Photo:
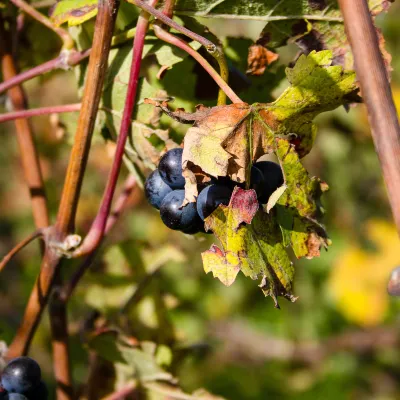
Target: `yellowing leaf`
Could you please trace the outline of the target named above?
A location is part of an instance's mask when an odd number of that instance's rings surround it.
[[[61,0],[56,3],[50,10],[50,16],[55,25],[59,26],[67,22],[69,26],[79,25],[97,15],[98,6],[97,6],[98,0]]]
[[[387,222],[380,220],[373,220],[366,225],[366,234],[376,247],[376,251],[367,251],[355,245],[350,246],[335,262],[329,282],[329,287],[338,308],[344,316],[353,322],[363,326],[372,326],[381,323],[385,316],[389,302],[386,286],[391,270],[400,263],[399,240],[395,227]]]
[[[238,272],[242,271],[247,276],[254,280],[261,279],[261,287],[265,295],[271,296],[278,307],[277,296],[284,296],[294,302],[295,298],[292,294],[291,287],[294,274],[294,269],[283,245],[281,232],[273,216],[257,210],[257,199],[254,190],[245,191],[239,188],[235,188],[228,206],[220,205],[205,221],[205,229],[211,229],[221,242],[222,250],[214,245],[207,251],[202,253],[204,268],[206,273],[210,272],[223,283],[228,286],[233,283]]]

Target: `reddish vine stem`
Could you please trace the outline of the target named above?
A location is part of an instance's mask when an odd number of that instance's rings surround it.
[[[64,48],[68,49],[72,49],[74,47],[74,43],[68,32],[64,29],[55,27],[49,19],[41,13],[27,3],[23,0],[10,0],[14,5],[22,10],[40,23],[56,33],[60,38],[64,44]]]
[[[400,235],[400,128],[383,58],[379,48],[379,44],[376,32],[366,0],[338,0],[343,16],[346,30],[354,57],[356,74],[359,80],[363,98],[366,104],[375,148],[379,158],[395,222]]]
[[[125,146],[131,127],[131,118],[136,99],[139,76],[145,37],[149,26],[149,14],[142,11],[138,19],[135,37],[134,37],[132,54],[134,55],[132,60],[125,105],[121,122],[120,131],[118,136],[116,150],[111,170],[98,213],[92,225],[81,246],[74,253],[75,257],[85,255],[91,252],[99,246],[103,237],[111,207],[112,201],[116,186],[125,150]],[[150,4],[155,5],[158,0],[151,0]]]
[[[203,56],[191,47],[183,40],[173,35],[166,31],[156,24],[154,24],[153,28],[156,35],[159,39],[176,46],[186,52],[194,58],[208,73],[233,103],[242,103],[243,101],[239,98],[225,81],[212,66],[208,62]]]
[[[169,18],[172,19],[173,15],[173,12],[175,4],[175,0],[167,0],[164,2],[164,6],[162,12],[165,15]]]
[[[68,50],[62,50],[59,56],[52,60],[46,62],[26,71],[21,73],[10,79],[0,83],[0,93],[16,85],[24,82],[36,77],[57,69],[64,69],[64,70],[77,65],[84,60],[90,55],[91,48],[82,51]],[[113,37],[111,44],[113,46],[117,46],[127,41],[135,35],[135,28],[132,28]]]
[[[63,69],[65,70],[78,64],[89,56],[91,49],[87,49],[82,51],[73,51],[65,50],[61,52],[59,56],[53,59],[35,67],[19,74],[10,79],[6,80],[0,84],[0,93],[1,93],[10,88],[33,78],[44,74],[57,69]]]
[[[39,158],[35,144],[32,129],[27,119],[23,118],[15,121],[17,139],[20,151],[22,165],[25,177],[30,193],[32,205],[33,217],[37,228],[43,228],[49,225],[48,212],[43,180],[39,162]],[[11,79],[17,75],[17,69],[13,58],[11,49],[9,49],[7,43],[12,42],[7,39],[7,32],[5,31],[2,18],[0,13],[0,48],[2,72],[4,79]],[[8,94],[13,108],[18,112],[26,112],[25,108],[27,103],[24,91],[19,85],[8,91]]]
[[[16,111],[3,114],[0,114],[0,123],[6,122],[8,121],[24,119],[36,116],[51,114],[57,113],[56,114],[79,111],[81,108],[81,103],[77,103],[73,104],[64,105],[56,106],[51,106],[25,110]]]
[[[114,27],[118,4],[118,0],[100,0],[98,4],[98,13],[96,19],[92,51],[89,59],[88,72],[82,103],[82,108],[78,122],[77,132],[69,164],[56,225],[50,239],[61,243],[65,237],[73,229],[77,204],[91,140],[96,115],[101,94],[101,90],[104,80],[112,34]],[[22,322],[13,341],[10,346],[7,356],[14,357],[26,354],[28,350],[43,311],[47,303],[55,278],[60,266],[61,257],[59,253],[55,252],[52,246],[47,245],[40,274],[31,293]]]
[[[121,215],[127,207],[131,195],[133,191],[137,186],[136,179],[132,175],[127,178],[122,192],[117,199],[113,210],[108,217],[104,234],[108,234],[118,220]],[[83,275],[92,264],[97,254],[96,248],[85,259],[77,269],[69,281],[64,286],[60,294],[60,298],[65,302],[68,301]]]

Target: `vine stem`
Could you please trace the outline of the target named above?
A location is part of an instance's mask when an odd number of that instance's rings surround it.
[[[374,145],[380,161],[391,207],[397,229],[400,236],[400,127],[382,55],[379,48],[379,43],[376,32],[366,0],[338,0],[343,15],[345,27],[355,60],[355,69],[360,85],[363,98],[366,104]]]
[[[145,38],[148,28],[150,15],[146,12],[142,11],[138,19],[136,27],[136,32],[133,43],[132,60],[124,110],[122,116],[120,130],[117,141],[116,150],[112,166],[99,210],[82,244],[73,254],[75,258],[89,253],[99,246],[103,238],[105,229],[111,206],[125,150],[125,146],[131,127],[131,118],[135,103],[136,97]],[[155,5],[158,0],[151,0],[150,4]]]
[[[47,202],[44,189],[43,179],[40,166],[38,153],[35,144],[32,129],[26,117],[15,121],[16,132],[25,179],[29,190],[31,199],[33,216],[35,224],[38,229],[43,228],[49,225]],[[2,17],[0,12],[0,43],[1,65],[4,79],[11,79],[17,75],[17,69],[9,44],[11,41],[9,36],[5,30]],[[9,90],[8,95],[11,101],[12,107],[18,112],[24,114],[27,103],[25,94],[21,86],[17,86]]]
[[[204,57],[191,47],[183,40],[171,34],[163,29],[158,25],[154,23],[153,28],[156,35],[159,39],[171,44],[183,50],[193,57],[209,74],[215,81],[222,90],[228,97],[233,103],[244,103],[234,92],[227,83],[208,62]],[[221,101],[219,96],[219,103]]]
[[[20,84],[35,77],[36,77],[57,69],[63,69],[65,70],[78,64],[89,56],[91,48],[83,51],[77,51],[63,50],[58,57],[55,58],[42,64],[16,75],[12,78],[6,80],[0,84],[0,93],[5,91],[12,87]]]
[[[3,269],[12,258],[20,251],[35,239],[43,236],[43,229],[38,229],[26,238],[20,242],[5,256],[3,258],[0,263],[0,273]]]
[[[66,179],[58,213],[56,225],[52,229],[50,239],[61,243],[68,234],[73,230],[77,204],[79,197],[83,176],[86,166],[94,124],[103,85],[112,35],[114,28],[118,5],[118,0],[99,0],[98,7],[98,13],[96,18],[92,51],[89,59],[88,72],[82,102],[82,107],[78,121],[77,131],[68,167]],[[15,337],[9,348],[7,357],[11,358],[26,354],[28,350],[55,281],[61,262],[61,255],[53,250],[53,246],[47,246],[45,252],[39,276],[30,295],[23,319]],[[69,356],[64,353],[63,357]]]
[[[51,106],[38,108],[34,109],[22,110],[1,114],[0,115],[0,123],[15,120],[24,119],[36,116],[51,114],[56,114],[79,111],[81,108],[81,103],[77,103],[73,104],[64,105],[56,106]]]
[[[128,205],[130,197],[133,191],[137,186],[136,178],[131,174],[126,180],[123,190],[115,202],[114,209],[108,217],[104,234],[108,234]],[[65,284],[60,293],[60,297],[62,301],[66,302],[68,301],[83,275],[92,264],[97,254],[97,248],[88,255],[76,270],[69,281]]]
[[[91,48],[82,51],[68,50],[62,50],[59,56],[51,60],[32,68],[17,75],[12,78],[0,83],[0,94],[6,90],[14,86],[29,80],[38,76],[43,75],[54,70],[61,69],[66,70],[77,65],[84,60],[90,55]],[[136,28],[133,28],[112,37],[111,46],[116,46],[121,44],[134,37]]]
[[[27,3],[23,0],[10,0],[14,5],[22,10],[40,23],[56,33],[59,36],[63,43],[63,47],[66,49],[72,49],[74,46],[74,42],[67,31],[61,28],[58,28],[53,25],[49,18],[48,18]]]
[[[181,33],[203,45],[206,49],[216,60],[218,62],[222,78],[226,82],[228,79],[229,72],[226,60],[223,51],[218,48],[215,44],[202,36],[193,32],[177,23],[170,18],[173,10],[174,2],[172,1],[166,4],[162,12],[145,2],[140,0],[127,0],[128,2],[132,2],[152,15],[165,24]],[[225,91],[220,90],[218,96],[218,105],[224,105],[226,101]]]

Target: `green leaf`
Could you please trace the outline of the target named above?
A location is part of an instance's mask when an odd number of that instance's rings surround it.
[[[273,216],[257,210],[258,206],[256,194],[253,190],[245,191],[236,187],[228,206],[220,205],[205,221],[206,229],[211,229],[221,242],[222,249],[214,245],[207,251],[202,253],[204,269],[206,273],[210,272],[223,283],[228,286],[233,283],[239,271],[254,280],[261,280],[261,287],[265,295],[271,296],[278,307],[277,296],[284,296],[294,302],[295,298],[292,294],[292,282],[294,275],[294,268],[283,245],[281,232]],[[244,208],[243,204],[248,204]]]
[[[227,1],[215,0],[210,2],[205,0],[178,0],[176,6],[176,14],[181,15],[187,15],[208,18],[250,20],[265,21],[267,24],[261,33],[257,43],[268,48],[273,49],[295,42],[306,55],[313,50],[320,50],[327,49],[332,50],[335,63],[348,69],[353,68],[353,56],[346,35],[343,21],[337,0],[287,0],[283,1],[269,0],[255,0],[249,1],[235,0]],[[391,2],[383,0],[368,0],[369,6],[373,17],[388,9]],[[391,58],[384,48],[384,41],[379,31],[381,49],[389,69]]]
[[[50,11],[50,17],[56,26],[60,26],[64,23],[68,23],[69,26],[79,25],[97,15],[97,6],[98,0],[60,0],[54,5]]]
[[[120,334],[116,331],[108,331],[98,334],[91,338],[88,344],[90,348],[94,350],[103,358],[113,363],[129,365],[131,378],[137,379],[142,382],[148,382],[160,380],[164,381],[173,382],[174,378],[171,374],[163,370],[156,362],[155,354],[137,346],[133,346]]]

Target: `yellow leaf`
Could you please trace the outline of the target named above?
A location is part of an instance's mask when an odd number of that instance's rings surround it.
[[[345,317],[351,321],[363,326],[372,326],[381,323],[385,317],[388,308],[389,298],[386,289],[388,278],[392,269],[400,263],[399,240],[395,227],[387,222],[380,220],[372,220],[367,223],[366,228],[367,237],[376,245],[376,252],[369,252],[355,245],[351,246],[337,259],[329,281],[329,288],[336,302],[338,308]]]

